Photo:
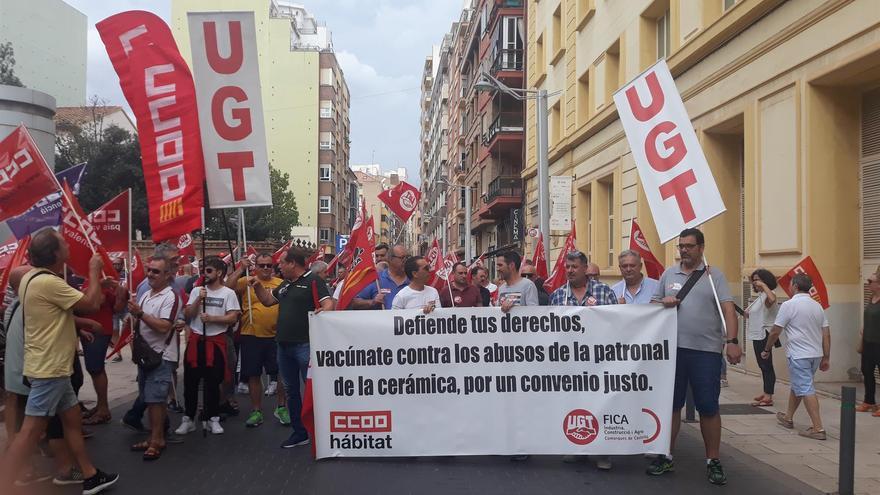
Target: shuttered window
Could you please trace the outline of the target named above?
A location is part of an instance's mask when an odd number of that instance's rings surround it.
[[[862,250],[862,273],[868,273],[880,265],[880,88],[864,94],[862,102],[861,145],[860,161],[861,175]],[[870,295],[865,285],[864,290],[865,303],[869,300]],[[875,377],[880,381],[880,371],[875,371]]]

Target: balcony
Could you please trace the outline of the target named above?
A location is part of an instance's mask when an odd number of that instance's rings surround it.
[[[518,206],[522,204],[523,194],[522,179],[515,176],[500,176],[492,180],[489,184],[483,199],[484,204],[477,213],[479,217],[489,219],[500,218],[507,213],[510,208]]]
[[[490,147],[490,143],[500,134],[507,133],[515,133],[517,138],[522,138],[523,130],[523,117],[522,112],[501,112],[489,126],[487,130],[483,133],[483,142],[485,146]]]
[[[493,74],[497,77],[499,72],[519,72],[523,71],[524,55],[522,49],[503,49],[497,51],[492,66]]]

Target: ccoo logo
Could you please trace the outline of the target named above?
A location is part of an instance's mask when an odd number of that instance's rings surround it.
[[[589,411],[582,409],[575,409],[568,413],[564,419],[562,427],[565,435],[569,441],[578,445],[586,445],[595,440],[598,435],[599,427],[597,418]]]

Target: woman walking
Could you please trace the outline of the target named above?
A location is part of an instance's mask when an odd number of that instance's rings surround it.
[[[876,368],[880,365],[880,269],[868,277],[867,281],[868,287],[871,292],[871,297],[864,311],[864,323],[860,338],[858,350],[861,354],[861,369],[863,376],[865,389],[864,402],[855,409],[859,412],[872,412],[874,417],[880,417],[880,409],[877,405],[875,395],[876,385],[874,373]]]
[[[757,407],[768,407],[773,405],[773,397],[776,379],[772,358],[772,352],[766,359],[762,358],[761,354],[765,347],[768,335],[773,326],[779,308],[774,290],[777,286],[776,278],[772,273],[762,268],[754,271],[750,277],[753,291],[759,296],[746,308],[744,315],[747,325],[747,338],[753,341],[754,354],[762,373],[763,381],[763,393],[755,397],[751,405]]]

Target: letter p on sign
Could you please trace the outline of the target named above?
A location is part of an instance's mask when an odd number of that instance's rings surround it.
[[[661,241],[665,243],[674,238],[684,229],[702,224],[725,211],[724,204],[665,60],[661,60],[616,92],[614,99]]]
[[[254,17],[252,12],[213,12],[209,13],[187,13],[192,53],[192,63],[199,113],[199,120],[204,156],[206,177],[211,208],[234,208],[252,206],[267,206],[272,204],[269,168],[261,95]]]

